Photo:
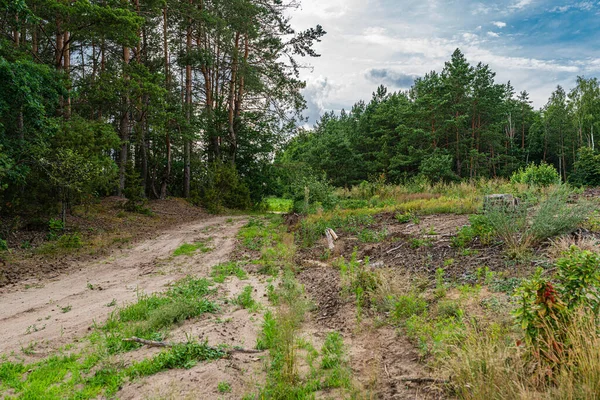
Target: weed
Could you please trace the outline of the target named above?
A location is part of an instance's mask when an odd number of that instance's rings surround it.
[[[232,388],[230,383],[226,381],[222,381],[218,383],[217,388],[218,392],[222,394],[229,393],[232,391]]]
[[[247,309],[252,307],[255,305],[255,301],[252,297],[253,287],[249,285],[243,288],[242,292],[238,295],[234,301],[234,303],[238,305],[243,308]]]
[[[189,342],[184,344],[177,344],[167,350],[165,350],[150,359],[135,363],[125,371],[129,377],[133,378],[153,375],[159,372],[169,369],[181,368],[188,369],[196,365],[198,361],[212,360],[225,357],[227,353],[222,349],[208,346],[207,342],[200,343],[194,342]]]
[[[390,317],[395,324],[399,324],[403,322],[414,315],[421,315],[427,311],[427,303],[425,300],[414,294],[410,294],[408,295],[402,295],[392,299],[392,307]]]
[[[70,305],[68,305],[64,307],[58,307],[60,308],[62,313],[66,313],[72,310],[72,306]]]
[[[262,330],[258,338],[256,347],[260,350],[264,350],[272,348],[273,344],[275,343],[277,331],[277,322],[272,312],[271,311],[267,311],[264,316],[264,320],[262,326]]]
[[[447,292],[447,286],[445,282],[445,272],[443,268],[437,268],[436,271],[435,276],[436,284],[434,292],[435,297],[438,299],[445,297]]]
[[[188,256],[192,256],[195,252],[199,250],[203,253],[211,252],[212,248],[208,247],[204,241],[199,241],[192,244],[185,243],[175,250],[173,254],[174,257],[182,256],[183,255]]]
[[[411,238],[410,240],[409,238],[410,247],[413,249],[417,249],[423,247],[432,247],[434,242],[430,239]]]
[[[365,243],[377,243],[383,241],[387,235],[387,230],[385,229],[381,231],[376,231],[369,229],[362,229],[358,234],[358,238],[360,242]]]
[[[241,268],[237,262],[229,262],[220,264],[213,267],[211,275],[213,281],[219,283],[223,283],[228,276],[235,276],[239,279],[243,280],[247,279],[247,275],[246,271]]]
[[[112,301],[106,304],[106,307],[113,307],[117,305],[117,301],[114,297],[112,300]]]
[[[60,236],[57,241],[58,246],[65,249],[74,249],[82,247],[82,243],[81,238],[78,233],[74,233],[72,234],[65,234]]]

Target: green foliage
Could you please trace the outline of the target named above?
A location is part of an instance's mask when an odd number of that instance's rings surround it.
[[[239,266],[239,263],[231,261],[233,262],[226,262],[228,263],[219,264],[213,267],[211,275],[215,283],[223,283],[228,276],[236,276],[237,278],[242,280],[247,279],[247,275],[246,271]]]
[[[177,344],[167,350],[166,349],[150,359],[147,359],[140,362],[136,362],[127,370],[127,374],[132,378],[154,375],[159,372],[169,369],[174,369],[178,368],[189,369],[195,366],[198,361],[214,360],[225,357],[227,353],[222,349],[211,347],[206,341],[202,343],[190,342],[183,344]]]
[[[595,187],[600,186],[600,155],[595,153],[594,150],[589,147],[583,147],[578,150],[577,158],[574,164],[574,170],[569,179],[569,182],[578,186],[588,186]]]
[[[192,244],[186,243],[183,244],[179,247],[173,252],[173,256],[176,257],[184,255],[188,256],[192,256],[198,250],[204,253],[210,252],[212,249],[203,241],[199,241]]]
[[[510,209],[501,205],[492,206],[486,210],[484,215],[487,220],[487,224],[492,227],[496,235],[501,238],[513,256],[518,257],[529,251],[530,247],[547,239],[560,234],[572,232],[591,214],[592,209],[591,205],[585,202],[580,202],[574,205],[568,204],[569,191],[565,187],[560,187],[548,194],[547,198],[541,201],[532,215],[528,215],[527,205],[523,203]]]
[[[458,178],[452,169],[453,159],[451,155],[435,153],[421,160],[419,168],[419,172],[421,176],[434,183],[442,181],[445,182],[457,180]]]
[[[56,232],[64,230],[65,228],[64,224],[62,220],[56,219],[55,220],[54,218],[49,220],[48,224],[50,231],[56,233]]]
[[[491,224],[487,216],[483,215],[475,215],[477,214],[469,216],[469,221],[470,225],[460,228],[456,235],[451,239],[453,247],[465,247],[472,243],[475,239],[479,240],[481,244],[486,245],[490,244],[495,235],[494,227]]]
[[[4,251],[8,250],[8,244],[6,240],[0,238],[0,251]]]
[[[232,391],[232,388],[230,383],[226,381],[222,381],[218,383],[217,388],[218,392],[222,394],[229,393]]]
[[[398,324],[402,323],[414,315],[421,315],[427,311],[427,303],[425,300],[414,294],[409,294],[407,295],[402,295],[392,299],[392,307],[390,315],[391,318],[394,323]]]
[[[333,332],[328,334],[323,345],[321,352],[322,358],[321,363],[322,369],[330,369],[338,367],[343,362],[344,350],[344,345],[342,336],[337,332]]]
[[[525,333],[528,340],[538,346],[552,346],[555,341],[559,343],[564,340],[559,331],[561,324],[571,319],[574,311],[580,308],[591,309],[596,316],[600,310],[600,255],[574,247],[562,258],[556,262],[557,272],[553,280],[543,277],[543,270],[539,269],[531,279],[524,281],[515,293],[518,302],[518,306],[514,313],[514,317]]]
[[[57,241],[58,246],[62,248],[69,249],[73,249],[82,247],[83,243],[82,243],[80,235],[77,233],[73,233],[71,234],[65,234],[60,236]]]
[[[254,289],[251,285],[246,285],[243,289],[241,293],[237,296],[234,302],[241,307],[246,309],[251,308],[256,305],[255,304],[255,300],[252,298],[252,294]]]
[[[537,186],[546,187],[551,185],[560,184],[561,180],[559,173],[553,166],[543,162],[538,165],[533,163],[528,165],[525,169],[521,169],[511,175],[511,182],[525,184],[533,186]]]
[[[211,283],[207,280],[188,277],[178,282],[165,293],[159,293],[151,295],[139,294],[136,302],[113,312],[105,324],[99,327],[99,331],[104,335],[108,352],[112,354],[130,350],[139,347],[137,343],[122,342],[123,338],[134,336],[151,340],[163,339],[161,331],[173,325],[208,312],[216,312],[216,305],[205,298],[211,291],[210,287]]]
[[[192,196],[192,202],[203,205],[210,212],[218,213],[228,209],[247,209],[251,207],[250,192],[246,184],[241,180],[237,171],[234,165],[228,163],[214,162],[207,167],[204,174],[194,187],[194,192]]]

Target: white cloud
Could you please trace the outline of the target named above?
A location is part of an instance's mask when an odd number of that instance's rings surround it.
[[[505,82],[510,80],[518,91],[528,90],[536,108],[544,105],[557,83],[572,88],[577,75],[595,76],[600,74],[600,59],[593,47],[561,42],[552,43],[553,53],[544,50],[547,43],[533,44],[517,31],[511,36],[505,30],[528,23],[522,19],[533,15],[547,16],[550,11],[549,7],[541,7],[542,2],[533,0],[506,0],[501,3],[479,0],[440,1],[436,0],[327,0],[302,0],[302,10],[290,14],[294,29],[303,30],[320,22],[328,33],[315,48],[323,57],[301,60],[314,66],[313,72],[307,69],[302,71],[302,78],[308,81],[304,93],[309,107],[308,114],[312,122],[326,111],[348,109],[359,100],[369,100],[378,83],[390,84],[390,88],[405,87],[412,77],[421,76],[433,70],[441,71],[455,49],[460,48],[473,66],[480,62],[488,64],[497,73],[496,82]],[[576,0],[570,4],[585,7],[589,1]],[[552,54],[560,54],[562,59],[552,59]],[[599,0],[593,0],[595,8],[599,8]]]
[[[585,1],[581,2],[569,4],[562,6],[557,6],[551,9],[550,12],[561,13],[567,12],[568,11],[572,9],[575,9],[583,11],[590,11],[595,8],[596,4],[593,2],[588,1]]]
[[[520,10],[530,5],[533,1],[534,0],[519,0],[512,4],[513,5],[509,6],[510,8]]]

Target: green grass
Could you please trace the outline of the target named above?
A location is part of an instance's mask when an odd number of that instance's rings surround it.
[[[123,338],[134,336],[150,340],[162,340],[166,334],[166,330],[172,326],[188,319],[199,316],[207,312],[216,312],[217,306],[205,297],[212,292],[211,283],[207,280],[188,277],[178,282],[166,292],[149,295],[139,293],[137,302],[113,312],[105,324],[99,328],[98,332],[103,335],[109,353],[116,353],[130,350],[141,346],[136,343],[122,342]]]
[[[244,287],[241,293],[235,298],[234,303],[245,309],[253,308],[252,307],[256,304],[254,299],[252,297],[252,293],[254,289],[251,285],[249,285]]]
[[[214,266],[212,270],[211,276],[214,282],[219,283],[225,282],[226,278],[230,276],[236,276],[238,279],[243,280],[247,279],[247,274],[245,270],[240,267],[240,263],[236,262],[227,262]]]
[[[9,361],[5,358],[0,364],[0,393],[5,394],[10,391],[14,397],[25,399],[90,399],[112,397],[126,381],[142,376],[147,376],[170,368],[190,368],[198,362],[225,357],[226,351],[221,347],[212,347],[204,343],[191,342],[168,348],[151,358],[135,363],[128,367],[110,362],[110,355],[131,350],[141,346],[137,343],[123,342],[124,338],[135,336],[151,340],[163,340],[171,327],[187,319],[196,317],[206,312],[214,312],[218,308],[207,298],[214,291],[209,280],[187,277],[177,282],[165,292],[149,295],[139,294],[136,302],[113,311],[106,323],[95,327],[94,331],[83,341],[84,345],[80,352],[69,351],[70,345],[43,360],[30,364]],[[29,345],[23,352],[30,351]],[[69,306],[60,309],[68,310]]]
[[[230,383],[226,381],[222,381],[218,383],[217,388],[218,392],[222,394],[229,393],[232,391],[232,388]]]
[[[275,212],[279,212],[286,213],[291,211],[293,207],[293,200],[289,199],[276,198],[270,197],[272,198],[266,198],[265,200],[267,207],[267,211]]]
[[[186,256],[191,256],[198,250],[204,253],[210,252],[212,249],[203,241],[199,241],[191,244],[185,243],[178,248],[173,252],[173,256],[176,257],[185,255]]]
[[[153,375],[159,372],[170,369],[188,369],[193,367],[200,361],[213,360],[225,357],[227,354],[223,348],[217,348],[209,346],[206,342],[199,343],[197,342],[190,342],[182,344],[178,344],[170,348],[163,351],[151,358],[135,363],[125,371],[128,377],[134,378]]]

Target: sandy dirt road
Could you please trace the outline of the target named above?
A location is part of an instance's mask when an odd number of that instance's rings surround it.
[[[141,242],[125,250],[118,250],[102,260],[81,265],[72,272],[32,287],[0,291],[0,354],[11,354],[35,342],[35,356],[40,357],[65,344],[73,342],[85,335],[94,322],[103,322],[116,305],[134,301],[139,292],[149,293],[165,290],[166,285],[188,274],[207,276],[212,266],[227,260],[235,245],[235,236],[246,220],[240,217],[211,216],[161,233],[155,238]],[[191,243],[204,240],[212,250],[207,253],[198,252],[192,256],[172,257],[173,251],[184,243]]]

